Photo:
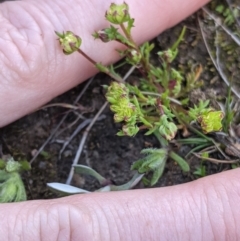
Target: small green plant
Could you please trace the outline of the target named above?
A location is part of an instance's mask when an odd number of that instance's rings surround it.
[[[240,11],[238,6],[236,5],[235,7],[233,4],[231,8],[228,6],[224,4],[218,4],[215,9],[217,13],[219,13],[224,19],[224,24],[227,24],[225,25],[230,26],[234,24],[236,20],[236,19],[240,17]]]
[[[222,129],[222,120],[224,117],[224,112],[209,107],[209,101],[201,101],[191,109],[187,105],[187,94],[193,89],[199,87],[198,78],[202,68],[200,67],[196,71],[186,74],[174,68],[172,63],[178,55],[178,47],[181,41],[183,41],[186,30],[185,26],[175,43],[168,50],[157,52],[161,63],[159,66],[154,66],[150,61],[151,52],[154,48],[154,44],[146,43],[139,47],[135,42],[132,36],[132,29],[134,26],[134,21],[129,12],[129,8],[126,3],[118,4],[112,3],[105,15],[110,24],[110,26],[93,33],[93,37],[106,43],[110,41],[116,41],[125,46],[125,50],[117,50],[121,57],[125,57],[126,61],[137,68],[141,75],[137,84],[133,85],[127,83],[117,74],[112,66],[105,66],[101,63],[97,63],[89,56],[81,50],[81,38],[70,31],[63,33],[56,33],[65,54],[71,54],[74,52],[78,52],[88,59],[98,70],[109,75],[113,80],[109,86],[104,86],[106,93],[106,98],[110,105],[110,109],[114,112],[114,121],[122,123],[122,127],[117,134],[119,136],[128,136],[133,137],[140,131],[145,131],[146,136],[152,134],[156,136],[162,146],[158,149],[145,149],[141,151],[145,156],[132,165],[132,169],[137,171],[141,174],[153,173],[149,184],[155,185],[164,171],[166,161],[170,158],[176,162],[185,173],[190,170],[188,163],[180,156],[172,150],[170,142],[176,137],[179,127],[189,127],[193,121],[199,124],[197,132],[204,136],[208,133],[219,131]],[[208,137],[207,141],[210,142]]]
[[[192,173],[195,175],[199,177],[205,177],[206,175],[206,166],[204,164],[205,160],[202,159],[200,163],[200,166],[196,168],[196,170]],[[203,153],[202,154],[203,157],[207,157],[208,159],[209,155],[207,152],[205,152]]]
[[[19,172],[23,171],[24,170],[30,170],[30,166],[28,162],[26,161],[19,162],[15,161],[12,157],[5,155],[2,160],[1,158],[0,161],[0,203],[14,202],[25,201],[26,199],[26,193],[25,188],[20,175]]]

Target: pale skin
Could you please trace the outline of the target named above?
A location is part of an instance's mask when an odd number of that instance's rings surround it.
[[[0,240],[129,240],[240,240],[240,184],[239,177],[240,171],[236,169],[207,177],[191,183],[172,187],[107,193],[99,193],[84,195],[79,195],[53,200],[30,201],[14,204],[0,204]],[[41,1],[28,0],[19,2],[9,2],[0,5],[0,110],[1,115],[0,126],[3,126],[25,115],[94,74],[96,70],[84,59],[75,54],[68,56],[63,55],[52,31],[72,30],[83,38],[83,49],[91,55],[95,60],[110,63],[118,59],[113,50],[119,45],[115,44],[106,45],[92,39],[90,35],[93,31],[103,28],[106,24],[102,15],[112,1],[108,0],[102,1],[73,0],[63,1],[51,0]],[[175,24],[195,11],[207,2],[207,0],[162,0],[146,1],[128,0],[132,15],[136,20],[134,36],[139,43],[152,38],[159,33]]]

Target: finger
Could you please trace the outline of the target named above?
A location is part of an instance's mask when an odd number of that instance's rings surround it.
[[[83,40],[82,49],[90,55],[94,60],[108,64],[114,62],[118,57],[114,49],[121,47],[116,43],[103,44],[98,41],[94,41],[91,35],[93,32],[107,26],[104,15],[112,0],[101,1],[93,0],[94,1],[79,0],[59,1],[55,0],[49,1],[40,1],[24,0],[26,1],[7,2],[0,5],[0,59],[1,63],[0,80],[0,110],[1,114],[0,127],[32,111],[38,107],[96,73],[96,69],[86,60],[77,54],[66,56],[63,55],[55,36],[54,31],[62,31],[71,30],[82,37]],[[143,1],[129,0],[130,10],[131,14],[135,19],[134,39],[139,43],[152,38],[165,29],[173,25],[193,12],[208,1],[206,0],[171,0],[167,1],[157,0],[149,2],[145,0]]]
[[[239,226],[240,224],[240,208],[238,204],[240,195],[239,170],[234,170],[207,177],[191,183],[171,187],[106,193],[98,193],[72,196],[55,200],[43,201],[34,201],[15,204],[4,204],[0,206],[0,214],[1,220],[0,231],[1,235],[0,240],[7,237],[11,240],[65,240],[178,240],[226,240],[230,238],[232,240],[239,240],[240,236]]]

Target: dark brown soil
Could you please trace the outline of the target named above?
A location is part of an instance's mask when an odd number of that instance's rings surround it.
[[[73,160],[83,133],[83,130],[72,140],[63,153],[61,159],[59,159],[59,152],[62,146],[62,142],[67,140],[72,134],[76,128],[83,120],[79,119],[77,123],[72,127],[67,127],[77,118],[77,114],[81,114],[86,118],[92,118],[101,107],[105,100],[101,85],[109,83],[110,79],[102,74],[98,74],[77,105],[79,105],[79,110],[70,113],[58,131],[59,132],[67,128],[64,132],[48,143],[44,149],[44,153],[39,155],[32,164],[32,170],[22,175],[27,189],[29,199],[43,199],[56,197],[57,196],[47,189],[46,183],[51,182],[58,182],[65,183]],[[97,122],[90,132],[81,157],[79,163],[90,166],[102,175],[117,184],[122,184],[128,181],[132,177],[133,173],[130,169],[131,164],[140,157],[140,152],[143,148],[150,147],[158,147],[158,141],[153,137],[148,137],[141,133],[134,137],[117,137],[116,134],[121,127],[113,122],[113,116],[108,107],[104,112],[105,118]],[[25,117],[6,127],[1,129],[1,143],[4,154],[11,154],[16,160],[23,159],[31,160],[32,156],[48,138],[66,113],[68,109],[61,107],[49,107],[36,112]],[[202,64],[204,71],[201,78],[208,84],[208,89],[213,89],[217,95],[225,95],[224,89],[212,65],[205,47],[201,39],[195,15],[191,17],[184,22],[160,35],[154,41],[156,45],[155,53],[153,53],[153,61],[158,64],[156,52],[171,46],[178,36],[184,23],[188,28],[185,40],[181,45],[178,60],[175,62],[176,68],[180,68],[187,73],[194,64]],[[190,174],[184,174],[175,162],[168,160],[164,174],[156,186],[165,186],[174,185],[191,181],[197,178],[192,174],[200,163],[195,157],[189,160],[191,168]],[[73,104],[85,84],[84,83],[56,98],[50,103],[64,103]],[[94,190],[99,187],[98,183],[94,180],[90,178],[82,176],[75,176],[73,184],[88,190]],[[206,163],[207,169],[207,174],[215,173],[220,171],[224,168],[228,168],[228,164],[224,166]],[[177,151],[183,156],[189,149],[183,148]],[[123,74],[129,69],[125,67],[119,71]],[[144,188],[143,184],[139,184],[137,188]],[[133,74],[132,78],[137,78],[137,74]]]

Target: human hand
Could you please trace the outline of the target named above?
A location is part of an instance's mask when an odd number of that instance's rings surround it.
[[[0,240],[15,240],[19,239],[28,240],[116,240],[187,240],[238,239],[240,235],[238,230],[240,209],[238,205],[239,199],[239,169],[212,176],[190,183],[173,187],[106,193],[97,193],[85,195],[78,195],[54,200],[42,201],[33,201],[0,205]],[[65,2],[61,1],[25,1],[0,4],[0,24],[1,28],[0,49],[1,73],[0,106],[1,116],[0,125],[2,126],[26,114],[95,73],[95,68],[78,55],[64,56],[59,47],[57,41],[53,41],[54,31],[72,30],[83,38],[83,47],[86,52],[90,52],[96,61],[114,62],[117,58],[114,51],[118,44],[104,45],[99,42],[92,42],[90,34],[95,30],[103,28],[106,24],[102,18],[102,14],[108,7],[111,1],[100,1],[70,0]],[[194,11],[208,0],[173,0],[165,1],[157,0],[150,2],[144,1],[129,0],[131,14],[136,18],[136,26],[134,34],[139,43],[151,38],[163,30],[171,26]]]
[[[20,203],[4,204],[0,204],[0,240],[6,241],[25,240],[23,241],[34,240],[48,241],[55,240],[105,240],[179,240],[239,240],[240,236],[240,206],[239,208],[240,193],[239,170],[234,170],[203,178],[193,182],[172,187],[102,193],[97,193],[78,195],[52,200],[29,201]]]

